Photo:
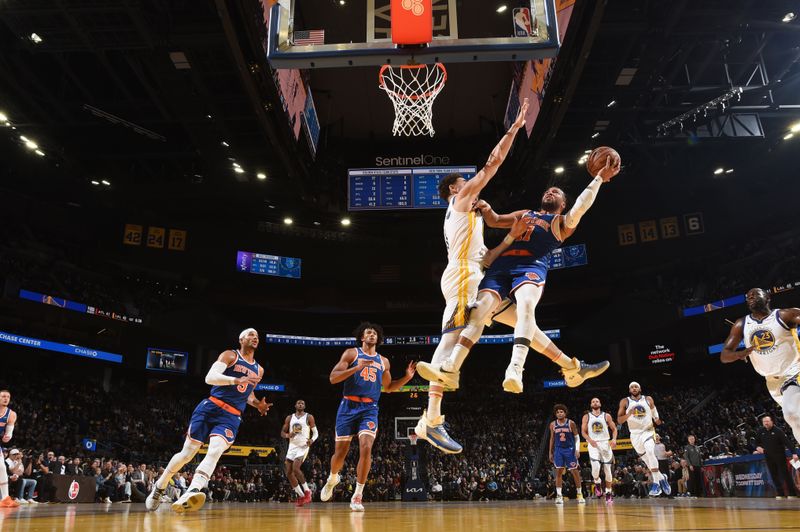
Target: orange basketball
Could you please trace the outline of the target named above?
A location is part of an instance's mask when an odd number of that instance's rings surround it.
[[[597,176],[600,171],[605,165],[608,157],[612,157],[612,165],[620,164],[621,160],[617,151],[610,147],[606,146],[602,146],[593,150],[589,155],[586,162],[586,167],[591,176]]]

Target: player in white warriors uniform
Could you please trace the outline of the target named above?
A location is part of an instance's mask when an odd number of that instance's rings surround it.
[[[592,474],[594,480],[596,497],[600,497],[604,494],[601,489],[600,470],[602,465],[605,477],[605,495],[606,503],[613,503],[612,483],[613,479],[612,472],[612,466],[614,461],[613,450],[616,446],[617,434],[617,428],[610,414],[603,411],[600,399],[595,397],[591,399],[589,412],[584,415],[582,421],[582,434],[587,442]]]
[[[290,484],[297,495],[296,506],[300,507],[311,502],[312,494],[300,467],[306,458],[312,444],[317,440],[319,436],[314,417],[305,411],[305,403],[302,399],[297,401],[295,406],[296,410],[292,415],[287,416],[281,430],[281,437],[289,440],[288,450],[285,460],[285,471]]]
[[[655,455],[655,426],[662,423],[652,397],[642,395],[640,384],[634,381],[630,383],[629,388],[630,396],[622,399],[619,406],[617,421],[620,425],[627,422],[631,437],[632,446],[649,469],[652,477],[652,484],[649,494],[652,498],[662,494],[671,495],[671,489],[668,479],[660,472],[658,461]]]
[[[517,131],[524,126],[528,103],[526,99],[511,127],[494,149],[484,167],[468,182],[459,174],[451,174],[442,179],[439,185],[439,196],[448,202],[444,223],[444,237],[449,261],[441,280],[441,288],[446,304],[442,321],[442,336],[430,363],[418,363],[417,370],[423,378],[430,381],[428,406],[415,429],[417,435],[442,451],[448,453],[460,453],[463,447],[450,437],[444,427],[444,417],[441,413],[442,394],[445,388],[457,389],[459,385],[459,371],[448,373],[442,379],[428,370],[439,367],[455,346],[460,332],[468,323],[470,310],[475,303],[479,284],[483,277],[483,269],[522,234],[527,227],[521,223],[512,228],[511,235],[497,248],[487,252],[483,237],[483,220],[480,210],[489,205],[478,199],[479,194],[497,172],[512,146]]]
[[[753,288],[746,293],[746,302],[751,314],[739,319],[732,327],[721,352],[721,361],[725,363],[749,359],[755,371],[765,377],[768,391],[776,402],[782,406],[784,418],[791,427],[796,441],[800,436],[800,385],[797,378],[800,373],[800,340],[798,340],[797,328],[800,324],[800,308],[777,309],[773,310],[769,307],[770,297],[768,292],[760,288]],[[735,350],[744,339],[745,349],[740,351]]]

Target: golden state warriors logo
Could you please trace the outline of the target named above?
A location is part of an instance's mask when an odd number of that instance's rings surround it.
[[[598,434],[602,433],[604,429],[603,424],[597,421],[596,421],[592,423],[592,431],[594,434]]]
[[[765,355],[772,353],[776,347],[776,341],[773,333],[769,330],[755,330],[750,336],[750,345],[754,347],[758,354]]]
[[[302,432],[302,425],[299,423],[295,423],[292,427],[292,432],[296,434]]]
[[[633,408],[632,413],[633,417],[640,419],[646,417],[646,411],[644,407],[640,405],[637,405]]]

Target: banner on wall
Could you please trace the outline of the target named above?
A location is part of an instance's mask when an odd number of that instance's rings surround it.
[[[702,467],[705,493],[706,497],[774,497],[776,491],[765,461],[763,455],[746,455],[742,456],[708,461]]]

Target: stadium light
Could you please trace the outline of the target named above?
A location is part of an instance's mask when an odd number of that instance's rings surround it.
[[[723,173],[724,172],[724,168],[720,168],[722,167],[718,168],[714,171],[714,175],[718,175]]]
[[[616,100],[611,100],[607,105],[608,108],[614,107],[616,104],[617,103]]]
[[[35,153],[40,156],[45,156],[45,153],[42,151],[36,148]]]
[[[734,169],[727,169],[726,171],[725,169],[725,174],[729,174],[734,172]]]
[[[39,44],[43,42],[43,40],[36,32],[30,34],[29,38],[31,42],[35,44]]]
[[[240,167],[236,166],[238,167],[234,167],[234,169],[235,173],[240,174],[246,173],[245,172],[245,170]]]
[[[554,171],[556,174],[560,174],[564,173],[565,170],[563,166],[559,166],[555,168]]]
[[[507,5],[503,4],[504,5],[500,5],[496,10],[497,13],[502,13],[506,11],[507,9]]]
[[[0,111],[0,122],[7,122],[9,121],[7,116],[4,112]]]
[[[341,225],[343,226],[347,226],[351,225],[351,221],[350,219],[345,217],[341,221]]]
[[[107,180],[103,179],[102,181],[101,179],[101,183],[106,186],[110,186],[112,184]]]
[[[26,142],[25,140],[25,146],[32,150],[37,150],[38,148],[38,144],[31,140],[27,140]]]
[[[227,141],[223,141],[222,140],[221,145],[225,147],[229,147],[230,146],[228,142]]]
[[[293,223],[293,219],[289,217],[285,217],[283,221],[284,224],[288,225],[292,225]]]
[[[796,122],[790,126],[790,131],[794,133],[800,132],[800,122]]]
[[[95,180],[93,180],[92,179],[91,184],[95,186],[99,186],[100,184],[100,182]]]
[[[783,138],[784,140],[788,140],[792,138],[793,138],[794,134],[790,132],[791,133],[786,134]]]
[[[265,180],[267,179],[267,175],[263,172],[259,172],[258,174],[257,172],[257,178],[260,180]]]
[[[599,136],[599,132],[595,132],[591,137],[592,138],[597,138]]]
[[[796,15],[792,12],[787,12],[782,19],[782,22],[786,23],[790,22],[795,19]]]

